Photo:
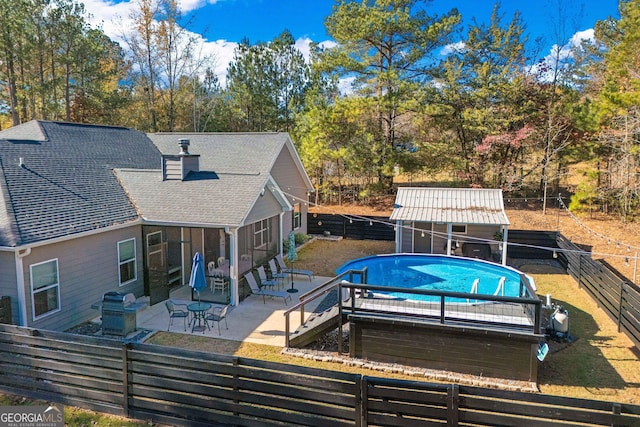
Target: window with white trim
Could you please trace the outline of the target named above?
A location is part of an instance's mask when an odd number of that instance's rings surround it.
[[[263,247],[267,245],[269,241],[270,229],[270,223],[269,219],[265,219],[254,223],[254,248],[259,248]]]
[[[137,265],[136,258],[135,238],[130,239],[118,242],[117,247],[118,251],[119,271],[119,285],[122,286],[127,284],[136,280],[137,276],[136,265]]]
[[[59,280],[58,259],[53,259],[36,264],[30,265],[30,273],[33,313],[33,321],[37,319],[60,310]]]
[[[301,207],[300,203],[296,203],[293,207],[293,221],[292,226],[294,230],[300,228],[301,226],[301,217],[302,219],[301,212]]]

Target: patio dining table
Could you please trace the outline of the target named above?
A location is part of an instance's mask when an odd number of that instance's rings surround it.
[[[188,311],[193,314],[192,323],[192,334],[196,329],[204,331],[206,330],[204,329],[209,327],[208,322],[206,318],[206,313],[212,306],[212,304],[207,302],[194,302],[187,306]]]

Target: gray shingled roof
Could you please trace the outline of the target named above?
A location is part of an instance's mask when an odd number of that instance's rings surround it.
[[[93,230],[138,219],[138,215],[116,178],[113,168],[159,168],[161,154],[145,134],[128,128],[42,121],[33,121],[0,132],[0,204],[0,246],[16,246]],[[20,167],[20,158],[24,159],[24,166]]]
[[[504,210],[502,191],[498,189],[431,188],[419,187],[399,187],[393,210],[390,220],[463,224],[496,225],[509,225],[509,221]]]
[[[162,133],[148,134],[149,137],[163,154],[179,154],[178,139],[185,138],[190,140],[189,153],[201,155],[201,170],[214,171],[219,174],[230,173],[263,173],[265,177],[269,174],[276,159],[289,137],[287,133],[267,132],[269,133],[211,133],[207,134],[177,133]]]
[[[115,171],[123,186],[130,195],[138,211],[145,221],[160,223],[173,223],[187,225],[228,226],[241,226],[243,220],[253,206],[260,191],[264,187],[267,176],[263,174],[231,174],[202,171],[198,173],[191,172],[184,181],[174,180],[163,181],[160,170],[137,171],[128,169]]]
[[[192,173],[183,181],[162,181],[160,170],[151,171],[117,170],[121,183],[134,201],[140,215],[147,221],[163,223],[167,222],[216,226],[240,226],[253,207],[260,191],[266,184],[275,161],[290,137],[285,133],[218,133],[202,134],[180,133],[157,133],[148,135],[163,154],[179,154],[178,139],[185,138],[190,140],[189,153],[200,155],[200,173]]]

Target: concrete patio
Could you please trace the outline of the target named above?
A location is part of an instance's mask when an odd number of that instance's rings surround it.
[[[228,331],[223,320],[220,325],[221,334],[218,334],[217,324],[212,324],[203,331],[193,331],[189,325],[185,332],[182,319],[174,319],[170,329],[171,332],[191,334],[238,341],[242,341],[283,347],[285,343],[285,319],[284,312],[299,303],[299,296],[326,282],[329,278],[317,276],[310,281],[307,277],[299,276],[294,276],[294,287],[298,289],[298,293],[291,293],[291,300],[285,305],[281,298],[266,297],[264,303],[262,295],[251,295],[246,298],[237,306],[231,306],[227,316]],[[127,338],[139,334],[141,330],[167,331],[170,319],[168,311],[164,303],[159,303],[137,312],[137,331],[131,334]],[[177,303],[191,303],[191,288],[187,286],[182,286],[171,292],[170,299]],[[290,330],[294,331],[300,324],[300,315],[298,310],[290,315]],[[305,320],[323,299],[320,298],[305,306]],[[280,290],[291,289],[291,282],[286,280]],[[224,307],[220,304],[214,304],[214,307]]]

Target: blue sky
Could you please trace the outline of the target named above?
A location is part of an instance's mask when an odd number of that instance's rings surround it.
[[[216,73],[222,78],[236,46],[245,36],[253,43],[260,41],[270,41],[287,28],[296,39],[298,46],[304,53],[311,41],[331,46],[332,42],[324,26],[324,20],[331,12],[335,0],[182,0],[180,4],[184,15],[192,20],[187,28],[199,38],[203,52],[215,58]],[[503,23],[509,22],[515,11],[520,11],[530,42],[530,49],[538,48],[537,59],[545,56],[556,43],[565,44],[578,39],[591,37],[595,22],[611,16],[618,18],[618,0],[502,0],[501,11],[504,15]],[[134,0],[84,0],[87,11],[93,15],[93,21],[101,24],[107,34],[115,40],[122,40],[129,28],[128,19]],[[445,13],[454,7],[460,11],[465,25],[471,23],[474,18],[479,22],[488,22],[495,2],[487,0],[433,0],[427,8],[428,14]]]

